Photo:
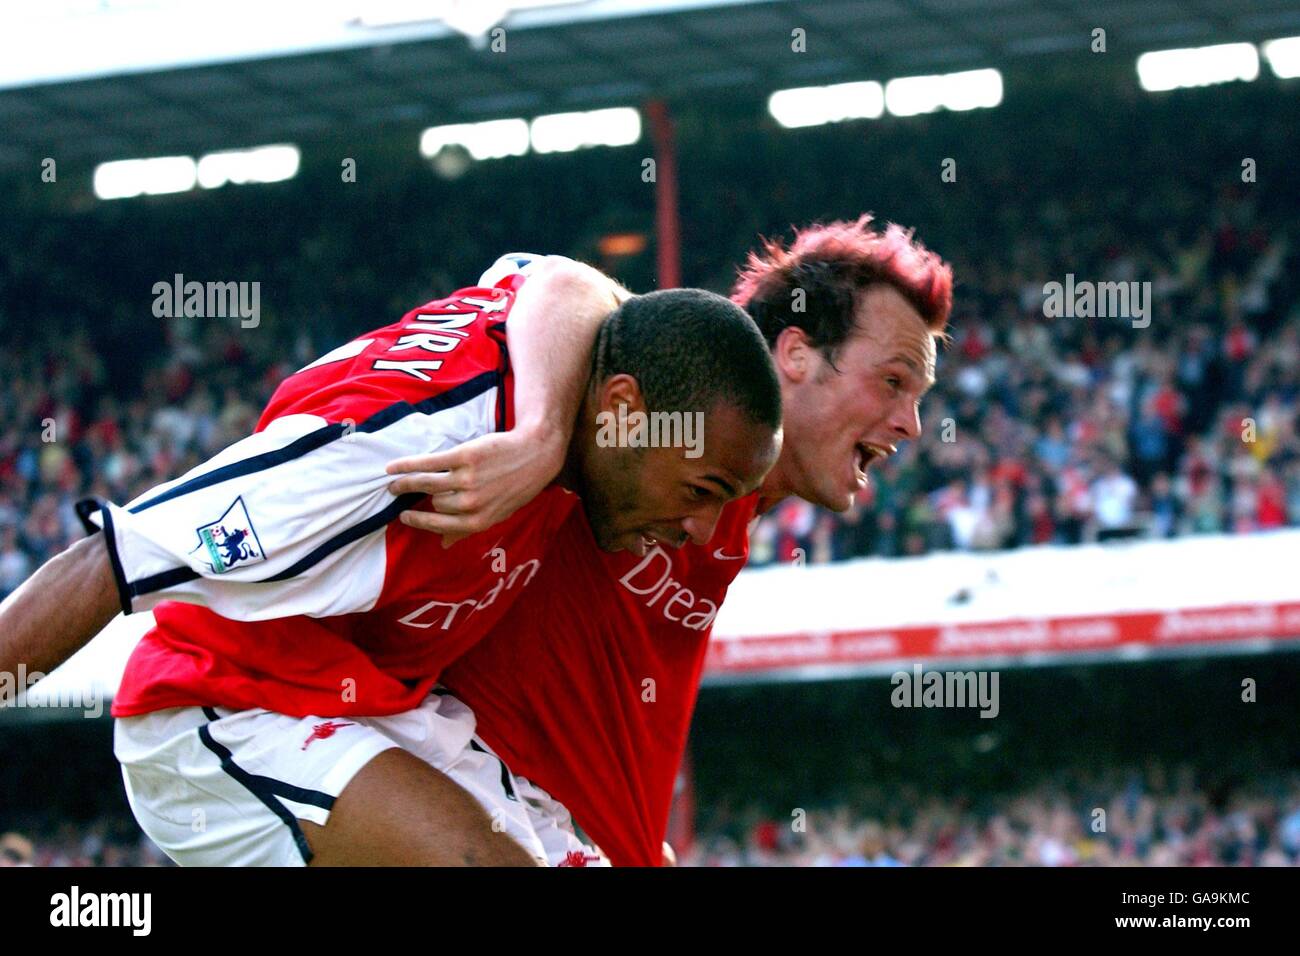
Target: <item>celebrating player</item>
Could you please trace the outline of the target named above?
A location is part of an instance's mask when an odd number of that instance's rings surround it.
[[[208,864],[532,862],[549,856],[555,843],[582,848],[571,832],[535,833],[522,814],[491,820],[467,793],[502,774],[499,762],[464,734],[456,701],[429,693],[442,668],[481,638],[536,578],[555,533],[579,500],[600,549],[645,553],[648,543],[684,536],[706,542],[726,501],[756,489],[779,449],[779,386],[762,338],[742,310],[720,297],[690,289],[616,299],[607,279],[563,262],[527,264],[494,283],[461,290],[335,350],[281,383],[253,434],[187,474],[122,506],[93,502],[78,508],[88,525],[103,531],[45,565],[0,607],[0,668],[51,669],[97,633],[115,613],[155,609],[156,625],[135,649],[114,702],[116,746],[133,809],[144,831],[178,862]],[[427,492],[391,497],[385,463],[411,451],[439,452],[513,427],[521,441],[577,420],[557,467],[559,478],[493,529],[446,547],[395,518],[428,509]],[[596,422],[618,415],[701,415],[707,440],[693,458],[667,448],[610,447]],[[566,320],[599,331],[594,351],[561,348]],[[429,491],[465,503],[461,487],[433,481]],[[505,454],[528,446],[499,441],[488,447]],[[518,324],[532,299],[539,315]]]
[[[712,541],[671,542],[644,555],[602,554],[581,514],[569,515],[538,583],[482,642],[447,670],[442,681],[476,714],[478,735],[517,775],[514,786],[542,786],[560,805],[537,811],[536,828],[568,821],[568,811],[616,865],[659,865],[675,779],[682,757],[713,620],[730,584],[748,557],[748,533],[754,518],[791,494],[836,511],[844,511],[867,483],[867,470],[920,433],[919,402],[933,382],[937,340],[942,339],[951,305],[952,270],[895,224],[878,233],[866,215],[855,222],[816,226],[800,231],[788,249],[771,242],[750,256],[731,297],[755,318],[775,358],[784,406],[784,444],[779,460],[758,491],[726,506]],[[418,491],[423,476],[411,475],[399,487]],[[500,786],[489,807],[506,802]]]

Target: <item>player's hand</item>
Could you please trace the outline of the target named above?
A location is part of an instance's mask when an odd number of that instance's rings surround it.
[[[668,867],[676,867],[678,864],[677,856],[671,845],[667,841],[663,841],[662,848],[662,859],[661,866]]]
[[[387,473],[401,476],[388,487],[394,495],[417,493],[429,495],[435,512],[406,510],[400,517],[406,525],[442,535],[444,548],[503,521],[538,494],[559,474],[565,455],[564,435],[552,430],[521,426],[507,432],[487,434],[443,452],[398,459],[388,464]]]

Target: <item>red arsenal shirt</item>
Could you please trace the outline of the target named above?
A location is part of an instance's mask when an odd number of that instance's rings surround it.
[[[686,545],[679,549],[656,548],[641,559],[627,552],[608,554],[597,549],[582,511],[571,512],[534,583],[493,632],[445,672],[442,681],[475,711],[480,736],[517,772],[543,788],[568,808],[577,823],[616,865],[659,865],[676,775],[685,747],[711,627],[726,591],[748,558],[748,530],[757,508],[757,493],[726,505],[712,540],[706,546]]]
[[[385,464],[397,457],[446,449],[511,424],[512,394],[504,326],[523,277],[515,274],[493,287],[472,287],[415,309],[398,322],[344,345],[283,381],[252,435],[177,480],[155,488],[124,507],[89,502],[82,513],[103,527],[124,612],[155,609],[156,625],[133,651],[112,709],[116,717],[193,704],[266,709],[289,715],[384,715],[412,709],[426,696],[444,666],[478,641],[538,575],[547,546],[577,498],[554,485],[502,524],[444,550],[439,537],[394,521],[403,509],[429,506],[424,495],[391,496]]]

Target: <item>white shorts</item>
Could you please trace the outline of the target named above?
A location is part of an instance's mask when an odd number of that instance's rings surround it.
[[[540,788],[516,775],[474,734],[475,718],[468,706],[444,691],[437,691],[416,709],[387,717],[291,717],[260,709],[240,711],[202,707],[174,708],[115,721],[114,753],[121,764],[129,803],[143,831],[174,861],[185,866],[301,866],[311,862],[311,851],[297,821],[326,825],[334,801],[357,772],[382,751],[397,746],[432,765],[476,798],[500,828],[546,865],[604,865],[606,861],[576,835],[568,812]]]

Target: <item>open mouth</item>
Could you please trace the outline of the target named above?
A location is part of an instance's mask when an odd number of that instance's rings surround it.
[[[895,448],[878,445],[868,442],[860,442],[855,445],[855,476],[860,487],[865,487],[867,483],[867,471],[873,462],[879,459],[884,459],[894,452]]]

